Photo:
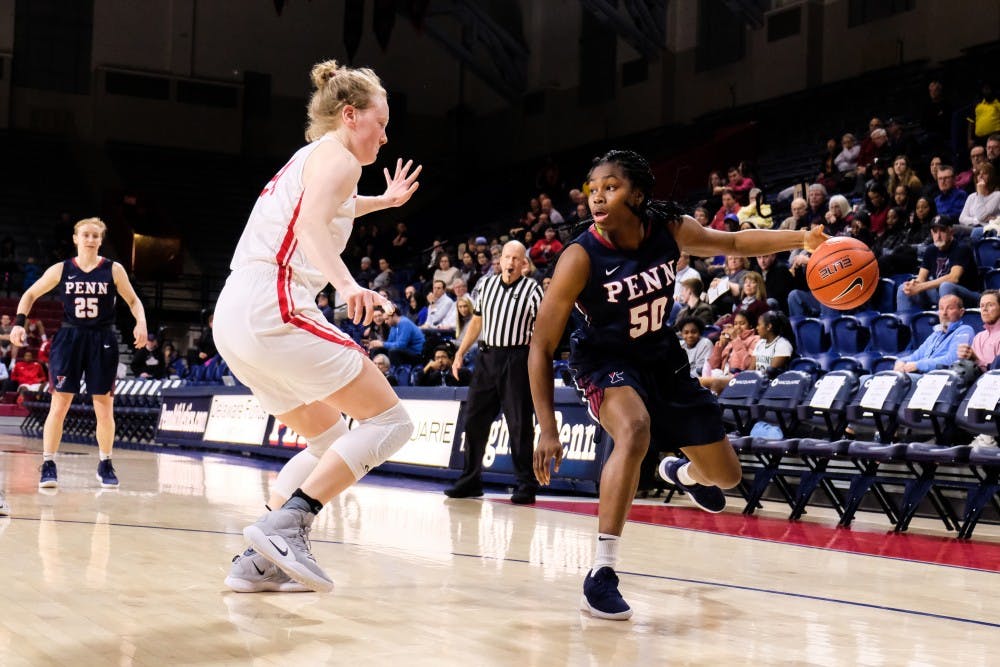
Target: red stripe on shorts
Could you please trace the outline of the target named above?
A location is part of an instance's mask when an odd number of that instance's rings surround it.
[[[334,327],[328,324],[323,324],[313,320],[302,314],[292,315],[289,321],[293,325],[316,335],[326,340],[354,349],[367,356],[367,352],[352,339],[344,334]]]

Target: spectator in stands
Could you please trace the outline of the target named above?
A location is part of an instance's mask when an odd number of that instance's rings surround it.
[[[689,253],[681,250],[679,257],[675,266],[675,278],[674,297],[675,301],[681,300],[682,282],[690,278],[700,278],[701,275],[698,270],[692,267],[692,259]]]
[[[0,363],[0,394],[7,392],[13,392],[17,390],[16,384],[11,379],[10,381],[9,371],[5,363]]]
[[[788,229],[795,230],[807,228],[811,226],[807,215],[808,211],[808,203],[804,198],[798,197],[793,199],[790,206],[791,210],[791,215],[782,222],[781,229]]]
[[[551,226],[544,228],[544,237],[538,240],[531,248],[528,255],[538,268],[543,270],[547,269],[549,265],[562,250],[563,245],[556,237],[556,230]]]
[[[370,257],[365,256],[360,259],[360,267],[355,277],[359,285],[369,290],[378,273],[372,269],[372,261]]]
[[[885,187],[878,183],[874,183],[867,188],[865,194],[864,211],[868,214],[870,222],[870,227],[872,234],[879,235],[884,232],[886,216],[890,207],[888,193]]]
[[[970,344],[959,344],[957,351],[958,358],[972,360],[982,372],[987,371],[993,364],[1000,352],[1000,293],[996,290],[986,290],[981,294],[979,303],[980,315],[983,325],[983,330],[977,333]]]
[[[426,320],[428,307],[427,308],[426,298],[419,292],[414,289],[404,300],[404,313],[405,317],[418,326],[423,324]]]
[[[814,183],[808,187],[806,199],[807,205],[806,218],[810,225],[816,221],[823,222],[827,209],[828,191],[822,184]]]
[[[984,146],[989,136],[1000,132],[1000,101],[993,86],[992,82],[984,80],[980,84],[980,94],[979,99],[974,106],[974,117],[968,128],[968,147],[978,144]]]
[[[974,229],[972,233],[973,239],[982,236],[982,226],[1000,214],[1000,186],[993,165],[985,161],[979,168],[976,178],[976,191],[967,197],[959,219],[960,224]]]
[[[591,216],[586,203],[581,203],[576,205],[570,216],[566,218],[566,222],[570,225],[577,225]]]
[[[446,289],[450,289],[453,281],[460,273],[459,268],[451,265],[451,257],[446,253],[442,253],[439,257],[437,267],[433,274],[433,281],[442,281],[446,287]]]
[[[986,163],[986,147],[977,145],[971,148],[969,156],[970,162],[970,169],[955,175],[955,187],[971,195],[975,190],[975,176],[978,171],[979,166]]]
[[[908,246],[905,233],[906,221],[907,217],[905,210],[897,207],[893,207],[888,210],[885,220],[885,226],[881,234],[875,234],[871,248],[877,259],[892,254],[902,247]]]
[[[757,271],[747,270],[743,275],[740,292],[738,299],[733,307],[733,312],[721,318],[715,324],[720,327],[732,321],[732,316],[739,311],[746,312],[750,320],[755,320],[762,314],[770,309],[767,299],[767,294],[763,277]]]
[[[476,264],[474,255],[467,250],[462,253],[462,260],[457,277],[464,281],[466,285],[470,289],[474,287],[476,280],[478,280],[480,273]]]
[[[758,341],[758,336],[755,330],[756,322],[751,323],[745,312],[737,312],[734,316],[732,323],[724,327],[710,354],[708,362],[699,380],[701,385],[718,394],[736,374],[751,367],[751,355]]]
[[[378,261],[378,266],[379,272],[372,282],[371,289],[375,291],[382,289],[388,289],[393,285],[394,273],[389,260],[385,257],[380,257]]]
[[[881,158],[877,158],[870,166],[869,171],[869,178],[865,181],[861,192],[862,194],[870,187],[874,184],[880,184],[887,187],[890,162]]]
[[[909,164],[909,158],[905,155],[897,155],[894,159],[889,175],[887,190],[893,194],[897,186],[901,185],[905,186],[914,196],[919,195],[922,190],[923,184]]]
[[[892,206],[904,209],[908,217],[912,211],[914,202],[919,193],[912,193],[905,185],[899,184],[893,190],[890,194],[892,195]]]
[[[372,322],[362,330],[361,341],[363,346],[370,351],[373,349],[371,345],[373,341],[379,341],[383,343],[389,339],[390,327],[386,320],[384,309],[380,306],[375,306],[373,310]]]
[[[468,294],[456,297],[455,303],[456,317],[456,322],[454,340],[457,344],[461,344],[462,339],[469,323],[470,323],[474,313],[474,306],[470,296]]]
[[[825,187],[828,192],[839,190],[841,179],[840,174],[836,166],[835,161],[837,154],[837,145],[836,140],[831,138],[827,142],[827,151],[821,156],[820,170],[816,177],[815,181]]]
[[[540,197],[541,215],[547,216],[550,222],[555,225],[559,225],[564,224],[565,220],[561,213],[554,207],[551,198],[545,196]]]
[[[716,211],[722,204],[721,195],[726,186],[726,180],[723,174],[720,170],[712,170],[709,174],[707,191],[708,195],[702,205],[709,211]]]
[[[34,353],[30,350],[26,349],[23,353],[21,359],[16,361],[13,368],[10,373],[10,379],[18,389],[25,386],[33,388],[40,387],[48,378],[47,371],[41,363],[35,360]]]
[[[699,206],[694,209],[693,214],[694,219],[703,227],[709,226],[711,224],[712,220],[709,210],[706,206]]]
[[[213,329],[214,325],[214,313],[207,313],[206,325],[202,330],[200,338],[194,347],[189,352],[190,360],[190,365],[199,364],[206,365],[210,363],[217,357],[218,353],[214,341]]]
[[[483,278],[491,273],[491,264],[492,258],[488,250],[477,250],[476,255],[477,268],[479,275],[479,279]]]
[[[7,313],[0,316],[0,365],[5,365],[9,363],[11,355],[11,350],[10,335],[13,325],[11,318]]]
[[[845,133],[841,140],[841,150],[834,159],[834,164],[840,175],[842,180],[855,178],[860,150],[860,146],[857,142],[856,137],[850,133]]]
[[[444,280],[435,280],[431,291],[428,295],[428,311],[426,320],[420,329],[428,330],[453,332],[455,328],[455,322],[456,314],[454,301],[447,295]]]
[[[373,359],[373,361],[391,386],[398,386],[398,380],[392,372],[391,363],[389,357],[384,354],[377,354]]]
[[[765,290],[768,300],[777,302],[778,309],[787,313],[788,309],[788,296],[795,286],[794,280],[788,266],[779,260],[777,252],[772,254],[756,256],[757,264],[763,277]]]
[[[41,277],[43,270],[37,263],[33,256],[29,256],[21,268],[22,276],[23,274],[22,290],[26,291]]]
[[[993,165],[995,170],[1000,174],[1000,133],[996,133],[989,136],[986,143],[986,159]]]
[[[43,321],[37,318],[33,318],[28,320],[26,324],[26,345],[29,347],[38,348],[48,340]]]
[[[941,368],[947,368],[958,359],[959,346],[963,344],[968,345],[973,341],[974,332],[971,326],[960,321],[965,310],[959,297],[953,294],[942,294],[938,302],[938,313],[940,324],[935,326],[933,331],[914,352],[898,359],[893,370],[910,373],[922,373]]]
[[[721,230],[725,229],[724,219],[727,214],[736,214],[741,207],[734,194],[730,188],[723,188],[721,196],[721,205],[713,218],[711,225],[713,229]]]
[[[825,213],[823,221],[824,225],[824,232],[830,236],[839,236],[848,234],[854,218],[854,213],[847,198],[842,195],[835,195],[830,199],[828,211]]]
[[[461,277],[456,277],[452,282],[448,295],[457,303],[457,299],[464,296],[468,296],[469,292],[468,287],[465,281]]]
[[[681,348],[685,350],[688,358],[691,377],[699,378],[713,348],[713,342],[704,336],[705,325],[703,321],[694,317],[688,317],[678,321],[677,328],[680,333]]]
[[[324,292],[319,292],[316,297],[316,303],[318,308],[328,322],[334,323],[334,311],[330,304],[329,296]]]
[[[750,368],[766,373],[770,377],[774,377],[787,369],[794,353],[794,348],[791,339],[793,335],[788,319],[784,314],[777,311],[767,311],[761,315],[757,322],[756,331],[758,335],[758,340],[752,352],[750,360]]]
[[[134,352],[130,366],[132,371],[137,378],[150,379],[163,379],[166,374],[166,366],[163,352],[160,348],[156,335],[150,331],[145,346]]]
[[[724,271],[723,275],[713,279],[710,285],[710,293],[719,292],[717,298],[709,300],[717,317],[733,313],[733,304],[739,297],[743,288],[743,279],[749,267],[748,258],[730,255],[725,257]],[[720,286],[723,280],[728,281],[728,290]]]
[[[928,85],[928,100],[925,101],[921,117],[921,125],[926,135],[926,141],[929,148],[935,151],[941,151],[949,147],[951,134],[950,127],[952,112],[951,106],[945,98],[941,82],[933,79]]]
[[[969,245],[955,242],[953,227],[956,221],[952,216],[940,215],[932,222],[931,231],[933,245],[927,248],[916,278],[905,282],[897,289],[897,310],[901,312],[920,310],[930,307],[944,295],[957,294],[961,301],[978,303],[979,297],[976,266]]]
[[[871,223],[871,218],[867,211],[862,208],[854,214],[849,230],[847,235],[860,241],[867,246],[871,247],[875,241],[875,236],[872,230]]]
[[[935,198],[935,203],[939,215],[945,215],[957,218],[961,213],[967,198],[967,193],[954,187],[954,168],[948,165],[943,165],[938,168],[937,175],[937,181],[939,193]]]
[[[727,170],[728,180],[727,186],[741,206],[749,203],[748,197],[750,190],[756,187],[754,181],[750,178],[742,173],[738,166],[732,166]]]
[[[708,325],[715,321],[716,317],[711,305],[702,299],[703,283],[699,277],[691,277],[681,281],[681,291],[679,302],[683,305],[676,317],[677,323],[691,319],[696,319],[704,325]]]
[[[924,186],[922,190],[923,195],[933,198],[937,197],[940,193],[937,183],[937,173],[943,163],[941,156],[933,156],[928,165],[928,171],[930,178]]]
[[[913,160],[919,153],[916,142],[912,136],[906,129],[901,119],[894,117],[889,119],[886,129],[888,139],[887,146],[891,154],[897,156],[903,156]]]
[[[391,242],[392,251],[392,260],[395,265],[402,266],[406,264],[412,253],[412,248],[410,242],[407,226],[403,221],[396,224],[396,232],[394,237]]]
[[[451,366],[453,362],[453,356],[452,348],[446,344],[435,347],[433,357],[417,374],[415,384],[417,386],[469,386],[471,379],[471,372],[465,368],[458,369],[458,378],[451,371]]]
[[[891,156],[888,144],[888,136],[885,130],[876,125],[871,131],[869,137],[862,142],[859,154],[857,171],[859,178],[867,178],[872,164],[878,159],[885,161],[891,160]],[[879,119],[873,118],[869,126],[872,127],[872,123],[882,123]]]
[[[165,343],[162,348],[163,354],[165,372],[165,376],[171,379],[182,379],[187,376],[188,368],[186,361],[177,351],[174,345],[170,343]]]
[[[437,268],[440,255],[446,252],[443,241],[439,238],[435,238],[432,243],[426,264],[426,268],[432,271]]]
[[[741,208],[737,215],[741,223],[750,223],[752,228],[769,229],[774,226],[771,207],[770,205],[764,202],[763,192],[758,188],[754,188],[750,190],[749,199],[749,204]]]
[[[917,199],[906,231],[908,242],[912,244],[931,244],[931,227],[937,216],[937,211],[933,197],[924,195]]]
[[[412,365],[421,363],[421,355],[425,340],[425,335],[412,321],[405,317],[398,310],[393,312],[386,318],[390,326],[389,336],[386,341],[371,341],[369,350],[376,351],[383,351],[387,353],[393,365]]]

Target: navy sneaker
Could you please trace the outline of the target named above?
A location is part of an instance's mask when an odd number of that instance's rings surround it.
[[[99,462],[96,475],[97,479],[101,482],[101,488],[117,488],[119,485],[119,481],[115,473],[112,463],[110,459],[106,459]]]
[[[668,456],[660,462],[658,470],[662,478],[687,493],[694,503],[704,510],[711,513],[721,513],[727,505],[725,495],[719,487],[699,484],[685,485],[678,480],[677,472],[680,467],[688,463],[685,459]]]
[[[591,570],[585,578],[581,603],[581,610],[588,612],[594,617],[612,620],[628,620],[632,615],[633,611],[624,600],[618,589],[619,579],[612,568],[605,566],[595,571]]]
[[[38,486],[40,489],[49,488],[56,488],[58,485],[57,470],[55,462],[51,460],[44,460],[40,469],[41,473],[40,480]]]

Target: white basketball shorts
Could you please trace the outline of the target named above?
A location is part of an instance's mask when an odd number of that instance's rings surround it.
[[[320,400],[344,387],[361,372],[365,351],[348,336],[326,320],[315,304],[315,294],[296,281],[279,281],[278,266],[261,262],[239,269],[230,275],[216,305],[213,332],[214,340],[219,352],[237,378],[254,392],[264,410],[271,414],[280,415],[302,405]]]

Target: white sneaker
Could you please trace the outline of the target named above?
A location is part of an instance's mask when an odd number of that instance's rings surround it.
[[[995,437],[991,435],[987,434],[979,434],[972,440],[971,445],[976,446],[988,446],[995,447],[997,446],[997,442]]]
[[[0,517],[10,515],[10,508],[5,498],[4,494],[0,491]]]
[[[225,584],[234,591],[241,593],[248,593],[269,591],[284,592],[307,592],[311,590],[294,580],[274,564],[250,548],[233,558],[229,575],[225,578]]]

